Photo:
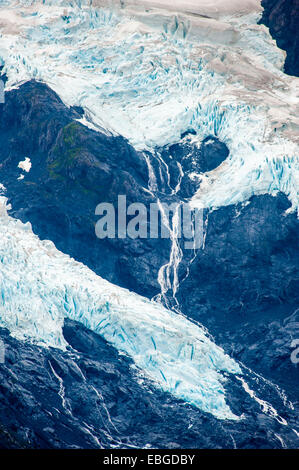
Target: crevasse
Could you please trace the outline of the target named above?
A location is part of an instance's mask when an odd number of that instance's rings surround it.
[[[209,338],[204,329],[158,304],[131,292],[111,284],[95,274],[85,266],[57,250],[52,242],[39,240],[33,233],[29,223],[25,224],[8,216],[5,210],[5,198],[1,197],[0,221],[0,293],[0,326],[7,328],[15,337],[34,341],[44,346],[63,348],[67,346],[62,329],[65,317],[79,322],[103,337],[120,351],[129,355],[134,361],[137,367],[161,389],[221,419],[237,419],[226,403],[224,386],[226,373],[240,374],[241,370],[238,364],[228,356]]]
[[[195,205],[214,207],[245,201],[254,194],[285,192],[292,204],[291,210],[298,208],[299,169],[297,140],[299,127],[298,110],[298,79],[287,76],[282,72],[285,54],[279,50],[264,26],[257,24],[261,10],[259,0],[209,2],[202,0],[188,2],[116,0],[71,1],[57,0],[0,0],[0,60],[4,62],[8,80],[7,89],[31,78],[44,81],[52,87],[68,105],[81,105],[85,110],[85,121],[126,137],[139,150],[151,150],[180,141],[182,133],[190,129],[196,130],[195,145],[199,145],[202,139],[212,134],[226,143],[230,150],[229,158],[218,168],[207,174],[197,176],[201,183],[200,189],[193,199]]]

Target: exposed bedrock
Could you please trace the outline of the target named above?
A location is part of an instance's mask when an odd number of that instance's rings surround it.
[[[284,70],[289,75],[299,76],[299,63],[298,59],[299,55],[299,0],[263,0],[262,5],[264,9],[261,23],[263,23],[269,27],[271,36],[277,41],[278,47],[286,51],[287,53]]]
[[[224,207],[205,215],[208,219],[205,248],[199,252],[190,269],[190,276],[182,283],[178,296],[184,306],[184,310],[190,316],[206,325],[215,338],[231,355],[267,377],[273,377],[279,383],[291,390],[299,380],[297,366],[290,361],[292,339],[299,337],[298,322],[299,288],[299,222],[296,214],[285,214],[290,204],[284,195],[280,194],[276,197],[265,195],[251,198],[249,204]]]
[[[66,107],[55,93],[43,83],[29,82],[6,94],[5,104],[0,106],[0,141],[1,147],[0,180],[12,205],[11,215],[24,221],[31,221],[34,231],[40,238],[52,240],[59,249],[84,263],[104,278],[151,298],[161,290],[157,280],[159,268],[169,260],[170,240],[99,240],[95,235],[95,207],[100,202],[116,203],[118,194],[126,194],[128,202],[142,202],[147,206],[156,199],[147,191],[149,175],[145,156],[132,148],[125,139],[96,132],[77,122],[82,116],[82,109]],[[293,399],[298,381],[298,368],[290,360],[292,339],[299,337],[297,313],[299,285],[298,220],[295,214],[285,214],[291,204],[283,194],[274,197],[267,195],[252,197],[248,203],[224,207],[205,214],[207,232],[204,245],[191,265],[190,274],[181,284],[178,295],[182,312],[207,326],[219,345],[244,364],[284,387]],[[205,139],[200,150],[193,146],[192,137],[185,136],[183,143],[157,150],[170,170],[170,185],[165,167],[159,167],[158,155],[148,155],[157,176],[157,195],[164,201],[178,201],[191,197],[197,189],[196,184],[188,175],[194,171],[208,171],[218,166],[228,155],[228,147],[214,138]],[[88,447],[94,445],[94,438],[87,437],[86,430],[79,433],[78,442],[70,435],[69,441],[60,441],[62,434],[50,440],[52,425],[44,416],[35,431],[28,411],[44,401],[28,384],[36,364],[26,366],[23,377],[17,364],[4,371],[8,375],[14,366],[24,384],[20,390],[10,381],[3,393],[6,401],[11,396],[10,407],[14,401],[14,393],[20,392],[21,403],[28,396],[27,411],[0,418],[5,429],[27,429],[29,438],[12,433],[2,439],[11,439],[5,446],[20,446],[23,441],[35,446],[75,445]],[[155,414],[145,415],[154,430],[154,423],[166,422],[165,434],[152,439],[153,446],[177,446],[195,447],[232,446],[231,438],[211,433],[216,421],[198,411],[188,410],[201,434],[182,438],[181,429],[187,427],[184,419],[186,406],[155,391],[160,409],[163,399],[175,403],[176,417],[171,419],[169,408],[157,417],[151,403],[143,406]],[[268,440],[266,429],[276,427],[260,414],[261,436],[257,430],[252,441],[248,440],[248,423],[240,424],[232,432],[239,447],[274,447],[275,443]],[[72,325],[72,334],[65,339],[79,351],[93,334]],[[125,383],[122,408],[111,406],[117,423],[120,415],[126,415],[128,408],[136,411],[136,401],[130,402],[131,387]],[[8,338],[9,349],[28,348],[28,354],[42,362],[50,353]],[[230,406],[237,413],[248,396],[237,397],[232,390],[229,396]],[[99,426],[92,419],[89,411],[80,410],[77,420],[76,425],[84,420],[91,426]],[[27,156],[33,165],[28,173],[17,167]],[[64,372],[53,366],[59,376],[63,374],[68,384],[74,365]],[[115,402],[118,389],[111,393],[112,382],[107,389],[107,399]],[[179,190],[172,194],[180,175],[178,161],[184,173]],[[178,270],[181,282],[187,273],[184,260]],[[132,439],[136,445],[143,445],[142,431]],[[129,431],[123,422],[122,436],[132,436],[134,425]],[[178,421],[173,434],[169,435],[169,422]],[[46,428],[46,440],[40,436],[40,425]],[[85,340],[77,339],[71,343],[76,330]],[[61,396],[57,391],[52,406],[57,408],[57,401]],[[52,379],[59,392],[59,381],[54,374]],[[101,362],[106,352],[97,351]],[[53,385],[46,382],[42,393]],[[137,389],[135,398],[144,393]],[[83,396],[78,391],[78,404]],[[93,402],[88,397],[86,408]],[[202,437],[202,428],[208,432]],[[41,372],[40,381],[46,380]],[[53,352],[57,357],[63,353]],[[67,393],[72,397],[72,388]],[[73,405],[76,409],[76,396]]]
[[[106,279],[151,298],[161,290],[157,280],[159,268],[169,260],[170,240],[97,239],[94,228],[97,218],[94,213],[96,205],[100,202],[117,203],[117,194],[126,194],[128,202],[143,202],[146,206],[155,199],[146,191],[149,175],[144,156],[136,151],[122,137],[114,137],[94,132],[73,120],[81,117],[80,110],[66,108],[57,95],[43,83],[29,82],[7,94],[0,118],[1,161],[0,179],[12,204],[12,215],[24,221],[30,220],[34,231],[43,239],[51,239],[60,250],[83,262]],[[295,214],[284,214],[290,204],[283,194],[276,197],[265,195],[252,198],[249,204],[224,207],[205,215],[207,230],[204,249],[199,251],[187,279],[181,285],[179,296],[183,312],[207,325],[229,351],[248,365],[275,376],[280,382],[287,379],[277,371],[286,368],[297,381],[297,369],[290,361],[290,335],[282,333],[288,318],[297,309],[299,287],[298,220]],[[182,165],[184,175],[179,193],[172,196],[165,182],[167,178],[164,165],[158,172],[158,159],[150,156],[159,188],[158,195],[169,202],[191,197],[197,187],[188,175],[191,171],[210,170],[226,158],[229,149],[215,138],[204,141],[201,149],[194,148],[186,136],[184,142],[160,150],[163,160],[169,164],[170,186],[174,187],[179,176],[177,161]],[[29,173],[23,173],[17,164],[30,156],[32,166]],[[179,268],[179,276],[182,280],[187,272],[184,259]],[[274,338],[276,330],[283,343]],[[263,343],[266,339],[269,344],[265,351]],[[21,181],[17,179],[22,172],[25,176]]]
[[[259,405],[241,390],[238,383],[231,385],[228,392],[228,401],[232,409],[239,415],[246,407],[246,419],[236,422],[228,420],[222,421],[160,391],[139,377],[139,384],[130,359],[119,355],[117,351],[98,335],[74,322],[67,320],[64,329],[64,335],[70,346],[67,352],[54,349],[46,349],[12,338],[6,330],[0,329],[0,339],[5,346],[6,356],[5,364],[0,365],[0,448],[127,448],[138,447],[167,448],[277,448],[281,446],[278,436],[282,436],[288,447],[298,447],[298,439],[292,428],[296,421],[296,413],[290,409],[285,415],[290,426],[285,426],[273,417],[261,413]],[[278,412],[283,405],[279,398],[270,397]],[[264,385],[266,394],[274,390]]]
[[[75,108],[67,108],[50,88],[44,84],[31,81],[8,93],[0,115],[0,140],[1,146],[0,181],[7,189],[6,194],[12,204],[12,215],[24,221],[30,220],[34,231],[42,239],[51,239],[60,250],[83,262],[100,275],[117,284],[149,297],[156,295],[160,289],[157,279],[159,268],[169,260],[170,241],[166,239],[111,239],[99,240],[95,234],[95,224],[99,217],[95,215],[95,207],[102,202],[113,203],[116,208],[118,195],[127,195],[127,204],[140,201],[147,206],[156,199],[148,192],[148,169],[144,155],[135,151],[125,139],[96,132],[75,121],[81,117],[82,110]],[[170,185],[174,187],[180,177],[176,161],[181,161],[185,175],[178,195],[170,196],[171,190],[167,182],[166,166],[161,165],[161,172],[156,169],[159,198],[168,202],[180,201],[178,197],[183,198],[193,196],[197,185],[186,175],[202,165],[202,171],[206,171],[208,157],[216,165],[228,155],[227,147],[215,139],[211,143],[195,150],[189,143],[176,145],[162,151],[163,157],[169,164],[171,178]],[[31,159],[32,166],[29,173],[23,172],[17,165],[27,157]],[[149,155],[153,168],[162,162],[154,155]],[[195,163],[186,157],[193,151]],[[22,173],[24,178],[18,179]]]
[[[139,201],[148,204],[153,198],[142,188],[147,186],[147,168],[144,158],[139,154],[121,137],[112,137],[92,131],[74,120],[81,117],[77,110],[66,108],[56,94],[44,84],[31,82],[7,94],[0,119],[1,139],[1,178],[13,207],[12,215],[24,221],[28,220],[32,223],[33,229],[42,239],[50,239],[54,241],[57,248],[83,262],[99,274],[113,282],[123,285],[122,279],[127,279],[128,287],[132,287],[130,280],[138,265],[143,273],[134,287],[138,292],[138,286],[146,285],[145,292],[149,295],[158,289],[154,276],[149,275],[150,271],[157,272],[160,262],[150,241],[141,244],[138,240],[99,240],[95,234],[95,224],[98,218],[95,214],[95,207],[102,202],[110,202],[116,205],[118,194],[126,194],[128,203]],[[31,158],[32,168],[22,181],[17,179],[22,172],[18,167],[18,162],[26,157]],[[163,246],[159,246],[159,258],[163,255]],[[130,267],[125,261],[130,259]],[[145,283],[147,277],[150,281]]]

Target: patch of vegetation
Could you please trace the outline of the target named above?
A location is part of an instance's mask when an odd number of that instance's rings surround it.
[[[56,145],[53,151],[55,158],[54,160],[50,162],[47,166],[50,177],[54,179],[63,179],[62,173],[67,169],[72,168],[77,158],[79,157],[83,150],[82,147],[76,146],[76,136],[79,126],[77,122],[72,122],[63,128],[62,133],[62,141],[60,145]]]
[[[68,145],[74,145],[75,143],[76,135],[80,126],[77,122],[71,122],[63,128],[62,135],[64,143]]]

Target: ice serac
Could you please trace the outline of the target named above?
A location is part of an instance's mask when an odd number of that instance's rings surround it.
[[[84,122],[124,136],[139,150],[151,150],[180,141],[183,134],[191,129],[195,133],[193,145],[198,145],[209,135],[216,136],[226,144],[230,151],[228,159],[217,169],[197,177],[201,186],[194,198],[194,204],[215,207],[246,201],[251,195],[285,193],[292,203],[291,211],[298,208],[299,167],[298,158],[298,79],[282,73],[286,54],[277,47],[265,26],[258,24],[262,10],[258,0],[234,1],[171,1],[166,0],[140,1],[79,0],[71,2],[60,0],[0,1],[0,59],[4,62],[8,89],[32,78],[43,81],[50,85],[68,105],[81,105],[85,111]]]
[[[226,374],[240,374],[241,370],[238,364],[228,356],[212,341],[201,327],[149,300],[105,281],[83,265],[57,250],[52,242],[39,240],[32,232],[30,224],[24,224],[8,216],[5,210],[5,198],[2,198],[0,233],[1,238],[0,251],[0,283],[1,287],[0,308],[0,326],[8,328],[15,337],[34,341],[42,345],[63,348],[67,346],[62,331],[64,318],[69,318],[77,321],[102,336],[120,351],[132,357],[139,371],[152,380],[161,389],[221,419],[237,419],[226,403],[224,383]]]

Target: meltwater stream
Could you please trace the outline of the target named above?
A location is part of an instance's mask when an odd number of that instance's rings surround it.
[[[294,79],[282,74],[283,53],[277,49],[266,28],[257,25],[260,8],[238,12],[222,9],[208,18],[201,17],[202,10],[191,16],[179,8],[179,13],[168,10],[169,2],[155,2],[164,11],[134,11],[134,2],[67,1],[0,1],[0,61],[8,78],[7,90],[33,78],[46,82],[56,91],[67,105],[81,105],[85,112],[82,124],[125,136],[136,149],[150,152],[145,154],[149,172],[148,190],[160,201],[158,178],[149,156],[152,151],[164,178],[167,195],[176,198],[184,172],[179,163],[177,184],[170,185],[170,175],[167,165],[155,149],[181,141],[182,135],[190,130],[195,133],[194,144],[199,146],[205,137],[212,135],[226,143],[230,151],[229,158],[213,171],[195,174],[201,187],[192,199],[192,204],[210,208],[245,201],[253,194],[285,192],[292,204],[291,211],[297,210],[299,181],[298,150],[296,143],[298,88]],[[65,317],[75,320],[99,334],[120,351],[132,357],[139,370],[159,388],[221,419],[230,419],[241,423],[243,416],[234,414],[228,403],[226,383],[235,382],[260,406],[263,413],[272,416],[283,426],[289,425],[268,402],[256,394],[241,365],[226,355],[210,338],[203,328],[166,308],[170,296],[178,310],[176,295],[179,284],[178,271],[183,255],[177,236],[177,219],[172,227],[169,262],[161,266],[158,279],[162,291],[154,302],[107,282],[82,265],[57,250],[51,242],[42,242],[32,233],[30,225],[12,219],[6,213],[3,199],[1,220],[0,273],[1,287],[0,310],[0,325],[7,328],[15,337],[62,349],[67,347],[62,330]],[[129,10],[119,8],[120,3],[128,5]],[[209,5],[199,1],[197,7]],[[62,387],[59,395],[65,401]],[[247,4],[258,5],[257,0]]]
[[[164,223],[170,234],[170,251],[168,263],[162,265],[158,273],[158,282],[160,286],[160,293],[154,297],[155,301],[175,311],[178,315],[182,314],[176,295],[180,285],[179,274],[178,275],[180,264],[186,255],[186,250],[182,249],[182,244],[179,235],[179,222],[178,211],[183,201],[178,200],[174,204],[174,208],[171,220],[170,221],[164,210],[161,201],[163,197],[167,200],[178,193],[183,173],[181,167],[176,181],[175,188],[170,187],[170,177],[168,178],[162,175],[170,175],[170,170],[160,154],[144,155],[148,168],[148,189],[157,200],[161,213],[161,222]],[[240,383],[245,392],[255,401],[260,408],[261,412],[275,420],[283,426],[288,426],[288,422],[282,417],[271,403],[262,397],[270,394],[277,397],[283,404],[286,409],[294,410],[294,405],[288,399],[284,391],[280,389],[277,385],[252,371],[242,364],[242,371],[245,375],[236,374],[236,378]],[[183,282],[189,274],[189,269],[197,254],[198,250],[194,248],[186,263],[184,276],[182,280]],[[204,249],[204,238],[207,230],[208,216],[207,216],[203,227],[203,245],[198,249]],[[281,447],[286,447],[284,440],[279,434],[275,434],[276,439],[281,443]],[[257,394],[254,390],[257,382],[260,383],[260,389]],[[297,436],[297,430],[292,428],[292,432]],[[151,164],[154,160],[156,165]],[[259,396],[261,389],[263,393]],[[201,324],[197,325],[202,328]]]
[[[158,207],[161,215],[161,223],[169,235],[170,248],[168,261],[160,267],[157,279],[161,292],[154,296],[154,300],[180,313],[180,308],[176,295],[178,291],[180,282],[179,277],[179,272],[180,264],[183,260],[186,253],[183,249],[181,240],[182,228],[182,206],[184,202],[177,195],[180,189],[182,178],[184,174],[181,164],[177,163],[179,172],[173,188],[170,183],[170,175],[171,171],[161,155],[158,152],[150,154],[144,154],[148,169],[149,180],[148,181],[148,189],[157,202]],[[196,250],[193,248],[187,264],[191,264],[196,255]],[[151,162],[153,158],[156,162],[158,176]],[[193,243],[195,243],[195,236],[192,237]]]
[[[63,0],[0,0],[0,60],[8,79],[7,90],[31,79],[41,80],[53,88],[66,104],[81,106],[85,111],[84,122],[96,129],[104,129],[123,136],[138,150],[150,150],[179,142],[186,131],[193,130],[198,144],[209,135],[216,136],[230,148],[229,158],[218,168],[197,177],[201,184],[192,202],[208,207],[218,207],[245,201],[253,195],[283,192],[290,198],[293,212],[298,206],[299,165],[298,160],[298,79],[285,75],[282,71],[285,55],[276,45],[266,28],[258,23],[262,10],[259,0],[234,1],[220,0],[216,3],[203,0],[187,2],[162,0],[155,2],[144,2],[110,0],[75,0],[71,2]]]
[[[166,0],[150,2],[86,0],[69,2],[62,0],[6,0],[0,2],[1,15],[0,30],[1,37],[0,58],[8,79],[7,90],[31,78],[48,83],[68,105],[80,105],[86,111],[82,123],[96,129],[104,129],[126,137],[136,149],[149,151],[157,161],[160,170],[165,176],[164,186],[173,198],[178,191],[183,173],[178,161],[179,176],[176,185],[171,187],[169,170],[156,149],[182,140],[180,136],[191,130],[195,135],[192,143],[198,147],[206,136],[215,136],[227,145],[230,151],[228,158],[218,167],[208,172],[196,172],[191,176],[197,180],[199,188],[192,198],[191,205],[211,208],[246,201],[254,194],[284,192],[290,199],[292,212],[298,208],[299,171],[297,138],[298,122],[298,81],[282,73],[284,53],[279,50],[264,26],[257,25],[261,12],[260,1],[230,2],[219,0],[213,8],[206,0],[173,3]],[[167,301],[166,294],[170,292],[175,304],[178,285],[178,270],[183,254],[177,238],[177,219],[173,218],[174,225],[171,229],[171,248],[169,262],[161,267],[158,278],[162,293],[155,299]],[[155,197],[160,188],[150,156],[146,156],[149,172],[149,189]]]
[[[294,434],[292,441],[299,430],[285,418],[294,410],[294,405],[288,401],[283,391],[261,377],[256,378],[256,374],[232,359],[211,339],[205,329],[181,315],[167,309],[161,305],[112,284],[98,276],[87,267],[57,250],[52,242],[39,240],[33,233],[29,223],[25,224],[7,215],[6,199],[1,197],[0,222],[0,326],[8,329],[15,338],[43,346],[66,350],[67,343],[63,335],[63,327],[65,319],[75,320],[102,337],[119,351],[131,357],[136,365],[135,376],[145,382],[150,381],[153,386],[222,420],[229,420],[241,425],[246,418],[253,419],[252,409],[256,408],[279,426],[278,441],[286,428],[286,435]],[[59,385],[58,394],[66,413],[70,413],[63,380],[50,364],[51,369]],[[232,411],[229,404],[232,387],[239,397],[247,393],[252,405],[239,400],[237,414]]]
[[[30,224],[24,224],[6,215],[2,208],[0,257],[1,265],[0,277],[1,281],[0,325],[9,329],[14,336],[20,339],[32,339],[43,345],[65,348],[66,342],[63,337],[62,328],[65,317],[78,321],[102,336],[119,350],[131,356],[138,367],[163,390],[223,419],[237,419],[226,403],[224,373],[241,374],[239,365],[214,344],[203,329],[179,315],[138,295],[113,285],[99,277],[86,267],[58,251],[51,242],[42,242],[32,233]]]

